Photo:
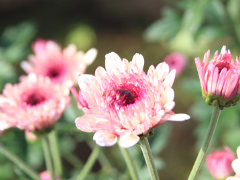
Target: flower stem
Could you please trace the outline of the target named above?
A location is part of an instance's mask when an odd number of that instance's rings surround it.
[[[36,180],[40,180],[40,179],[37,173],[32,169],[28,166],[20,159],[14,154],[7,149],[1,144],[0,145],[0,153],[2,153],[4,155],[10,160],[15,163],[18,167],[19,168],[24,172],[30,177],[32,178],[30,179]]]
[[[96,145],[93,150],[91,154],[83,168],[79,175],[76,179],[77,180],[85,180],[86,178],[86,177],[94,164],[98,156],[100,151],[100,147],[97,145]]]
[[[41,136],[44,152],[46,165],[47,169],[51,176],[51,180],[54,180],[54,175],[55,177],[54,172],[53,163],[51,155],[50,145],[49,138],[47,133],[46,133]]]
[[[51,149],[51,153],[53,160],[54,168],[56,172],[57,175],[61,176],[62,172],[62,166],[61,159],[58,147],[57,139],[56,135],[56,131],[55,130],[51,130],[53,131],[49,134],[49,141],[51,145],[50,147]]]
[[[119,145],[120,150],[124,158],[128,168],[130,175],[132,179],[133,180],[139,180],[139,178],[136,170],[132,160],[129,153],[128,149],[124,148],[123,148]]]
[[[198,173],[202,164],[203,160],[204,160],[209,146],[215,130],[217,125],[217,124],[221,111],[219,108],[214,106],[213,109],[211,120],[209,124],[208,130],[201,148],[199,152],[196,160],[188,178],[188,180],[195,180]]]
[[[151,180],[160,180],[159,177],[158,173],[155,166],[154,161],[150,147],[147,137],[142,137],[144,138],[140,140],[140,146],[144,156],[149,172],[150,172]]]

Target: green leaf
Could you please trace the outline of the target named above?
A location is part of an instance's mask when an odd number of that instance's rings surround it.
[[[199,38],[203,37],[203,36],[212,40],[214,40],[222,38],[228,35],[228,33],[222,26],[214,25],[210,25],[203,27],[199,30],[198,35],[198,37],[201,37]]]
[[[211,20],[211,24],[222,24],[226,23],[227,19],[225,11],[225,8],[223,4],[220,0],[211,0],[208,7],[207,5],[204,12],[207,14],[206,18]]]
[[[196,0],[196,3],[191,7],[185,11],[183,18],[183,28],[187,30],[193,34],[195,34],[199,28],[203,21],[204,14],[203,13],[203,8],[202,3],[198,3]]]
[[[176,35],[180,28],[180,17],[177,13],[170,9],[165,9],[163,13],[163,18],[156,21],[147,28],[144,33],[144,38],[145,40],[150,42],[159,41],[164,41],[168,40],[172,38]]]
[[[32,39],[36,34],[37,30],[36,28],[36,24],[35,23],[30,21],[27,21],[13,27],[9,27],[5,29],[0,40],[1,41],[5,42],[6,46],[8,43],[8,47],[10,45],[22,45],[26,46]]]

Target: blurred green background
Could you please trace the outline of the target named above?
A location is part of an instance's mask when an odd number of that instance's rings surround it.
[[[52,39],[60,43],[63,48],[70,43],[76,44],[79,50],[86,51],[93,47],[97,48],[99,54],[93,64],[89,66],[86,73],[93,74],[97,66],[104,66],[105,54],[114,51],[122,58],[131,59],[136,52],[143,55],[145,59],[145,71],[153,64],[154,66],[163,61],[164,57],[172,52],[179,52],[185,55],[187,59],[187,66],[184,72],[176,77],[174,85],[176,105],[173,112],[180,113],[186,113],[191,115],[191,120],[184,122],[168,122],[157,128],[154,136],[150,138],[153,153],[156,157],[156,163],[159,170],[160,178],[164,180],[183,180],[187,178],[207,129],[211,114],[212,107],[206,105],[201,96],[200,84],[194,61],[195,57],[203,58],[204,53],[209,49],[211,50],[211,57],[216,50],[220,50],[224,44],[230,49],[234,58],[240,54],[240,0],[130,0],[123,0],[119,1],[107,0],[54,0],[50,1],[44,0],[0,0],[0,90],[7,82],[16,83],[20,75],[24,74],[20,67],[20,62],[27,59],[28,55],[32,53],[31,43],[38,38]],[[91,133],[87,134],[79,131],[75,128],[74,121],[77,116],[81,115],[81,111],[77,109],[75,99],[73,105],[68,109],[57,125],[60,149],[64,166],[64,178],[69,180],[72,175],[79,173],[82,166],[87,159],[94,144]],[[218,126],[209,150],[223,149],[226,144],[234,151],[240,143],[240,105],[222,111]],[[22,131],[12,129],[1,135],[1,141],[12,151],[19,155],[38,171],[44,170],[43,155],[40,140],[29,144],[26,140]],[[103,152],[111,157],[108,161],[103,154],[98,161],[88,179],[97,179],[108,180],[115,179],[128,180],[129,176],[117,146],[107,148],[103,148]],[[22,179],[22,172],[4,157],[0,154],[0,180]],[[129,149],[143,180],[149,179],[148,173],[138,145]],[[200,173],[199,180],[212,179],[204,166]]]

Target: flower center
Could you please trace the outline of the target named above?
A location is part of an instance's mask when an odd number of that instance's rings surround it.
[[[39,104],[44,101],[45,101],[45,97],[44,97],[39,94],[34,92],[34,93],[31,94],[26,98],[25,103],[28,105],[34,106]]]
[[[116,89],[115,91],[116,95],[115,98],[116,96],[116,101],[115,101],[118,105],[122,106],[126,106],[130,104],[132,104],[136,101],[135,100],[133,93],[131,91],[123,89]]]
[[[59,70],[57,69],[50,69],[47,74],[47,76],[51,78],[52,79],[53,78],[57,78],[60,74]]]
[[[219,74],[221,72],[223,68],[227,68],[227,70],[231,69],[231,57],[229,57],[229,54],[224,54],[221,59],[218,59],[216,63],[216,68],[217,66],[219,70]]]

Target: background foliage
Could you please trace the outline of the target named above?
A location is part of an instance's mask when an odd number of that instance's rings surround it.
[[[18,82],[19,76],[24,74],[20,67],[20,62],[27,59],[28,55],[32,53],[30,44],[39,37],[46,39],[53,39],[59,42],[63,47],[74,42],[78,48],[85,51],[92,47],[96,47],[99,52],[96,60],[88,69],[86,73],[93,73],[97,66],[104,66],[104,56],[113,50],[121,56],[130,60],[135,53],[142,53],[145,59],[145,71],[151,64],[156,65],[162,61],[166,55],[172,52],[181,52],[187,57],[188,65],[183,73],[176,78],[174,86],[176,103],[175,112],[183,112],[191,115],[191,120],[181,123],[167,122],[156,129],[154,135],[150,139],[152,149],[160,175],[161,179],[173,180],[186,179],[190,171],[206,131],[210,119],[212,108],[205,103],[201,96],[200,85],[194,62],[194,57],[203,58],[204,52],[211,49],[211,55],[225,45],[230,49],[234,57],[240,55],[240,0],[183,0],[157,1],[152,0],[146,1],[140,0],[126,1],[88,0],[78,1],[71,0],[51,1],[34,1],[22,0],[17,3],[13,1],[0,1],[0,33],[0,90],[7,82],[14,83]],[[62,159],[64,163],[64,180],[78,174],[86,161],[95,143],[92,139],[93,134],[84,133],[77,130],[74,124],[74,119],[82,114],[81,110],[77,109],[75,100],[73,98],[72,106],[68,108],[61,119],[56,125]],[[45,170],[41,140],[30,142],[25,138],[24,132],[16,129],[10,129],[1,135],[0,141],[6,145],[10,150],[18,155],[39,172]],[[240,144],[240,116],[239,105],[222,111],[219,122],[210,150],[222,149],[228,145],[234,152]],[[115,179],[126,180],[130,178],[119,150],[117,146],[107,148],[102,148],[102,153],[87,179],[111,180]],[[0,154],[0,180],[27,179],[17,167]],[[147,170],[139,146],[134,146],[129,149],[142,180],[149,179]],[[211,178],[205,167],[201,171],[199,179],[206,180]]]

